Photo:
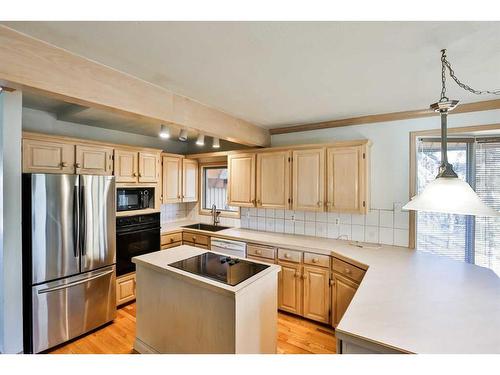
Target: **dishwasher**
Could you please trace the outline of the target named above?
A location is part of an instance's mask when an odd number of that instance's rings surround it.
[[[233,256],[242,258],[246,258],[246,242],[235,241],[226,239],[211,237],[211,251],[218,252],[229,256]]]

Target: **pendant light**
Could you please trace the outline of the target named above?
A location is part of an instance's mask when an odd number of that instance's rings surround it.
[[[430,108],[439,113],[441,118],[441,163],[439,168],[439,172],[435,180],[429,183],[420,194],[412,198],[402,209],[407,210],[422,211],[455,214],[484,216],[500,216],[499,212],[485,205],[484,203],[468,183],[458,178],[447,158],[447,118],[448,112],[453,110],[458,105],[458,100],[450,100],[446,97],[445,74],[448,67],[451,76],[459,86],[467,90],[476,94],[491,94],[500,95],[500,90],[492,91],[481,91],[472,89],[459,81],[446,58],[446,50],[442,50],[441,63],[442,61],[442,85],[441,98],[437,103],[431,104]]]
[[[199,134],[196,142],[196,145],[201,146],[205,145],[204,144],[204,136],[203,134]]]
[[[186,129],[182,129],[180,132],[178,139],[183,142],[187,141],[188,135],[188,133]]]
[[[214,136],[212,144],[213,149],[214,148],[218,148],[216,149],[220,148],[220,142],[219,138],[215,138]]]

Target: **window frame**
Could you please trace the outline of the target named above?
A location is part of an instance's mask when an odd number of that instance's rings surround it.
[[[206,168],[212,168],[221,167],[226,168],[228,167],[227,162],[223,162],[207,162],[199,164],[199,193],[200,191],[199,200],[199,214],[202,215],[211,216],[211,210],[204,208],[204,201],[205,197],[204,186],[204,172]],[[227,211],[221,210],[220,216],[223,217],[233,218],[240,219],[241,215],[241,208],[237,207],[237,211]]]

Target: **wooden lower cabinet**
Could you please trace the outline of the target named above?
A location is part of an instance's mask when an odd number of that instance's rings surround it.
[[[279,272],[278,289],[278,297],[279,295],[278,303],[279,309],[296,314],[302,315],[302,289],[301,266],[302,265],[288,262],[278,261],[278,263],[281,267],[281,271]]]
[[[303,316],[307,318],[325,323],[330,323],[330,273],[329,269],[312,266],[304,266],[302,275],[303,281],[303,289],[304,293],[303,300]]]
[[[182,232],[177,232],[173,233],[165,234],[161,235],[161,248],[162,250],[167,249],[174,247],[179,246],[182,244]]]
[[[118,277],[116,280],[116,290],[117,306],[133,300],[136,298],[136,277],[135,273],[131,273],[126,275]]]
[[[348,307],[356,292],[359,285],[351,280],[339,274],[334,272],[333,274],[332,297],[332,324],[335,328],[337,326]]]
[[[187,245],[204,249],[209,250],[211,250],[210,249],[209,245],[207,245],[196,243],[184,241],[182,243],[183,245]]]

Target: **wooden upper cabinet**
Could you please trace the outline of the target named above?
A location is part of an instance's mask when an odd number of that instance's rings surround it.
[[[287,262],[278,261],[278,263],[281,267],[278,280],[278,305],[280,309],[300,315],[302,314],[302,292],[301,265]]]
[[[115,182],[134,183],[138,181],[138,153],[135,151],[123,150],[115,149],[114,154],[114,166]]]
[[[253,153],[241,153],[241,154],[228,155],[228,202],[230,206],[255,207],[255,167],[256,155]]]
[[[172,203],[181,202],[182,176],[182,158],[173,156],[162,156],[162,169],[163,203]]]
[[[292,206],[294,210],[311,211],[324,211],[325,181],[325,148],[314,149],[294,150],[292,153],[293,173],[292,187],[293,193]]]
[[[256,203],[257,207],[272,208],[289,208],[291,199],[290,194],[290,151],[278,151],[276,152],[266,152],[257,154],[256,185]]]
[[[359,285],[352,281],[336,273],[333,273],[332,298],[332,324],[335,328],[338,325],[342,317],[346,311],[356,292]]]
[[[159,154],[155,153],[145,152],[139,152],[139,156],[138,177],[138,182],[149,183],[155,183],[159,181],[160,169],[160,159]]]
[[[312,266],[303,266],[304,298],[303,316],[307,318],[326,323],[330,323],[330,273],[329,269]]]
[[[368,167],[366,161],[366,152],[364,146],[354,146],[350,147],[336,147],[328,148],[327,153],[327,208],[331,211],[359,213],[366,213],[368,208],[367,199],[367,190],[366,188]]]
[[[23,172],[28,173],[58,173],[73,174],[75,171],[75,148],[74,144],[70,143],[43,140],[23,139],[22,144]]]
[[[88,145],[81,145],[77,144],[75,149],[76,155],[76,161],[75,166],[77,174],[110,175],[113,175],[113,149],[108,147]]]
[[[198,164],[196,160],[188,159],[183,159],[182,164],[182,202],[196,202],[198,199]]]

